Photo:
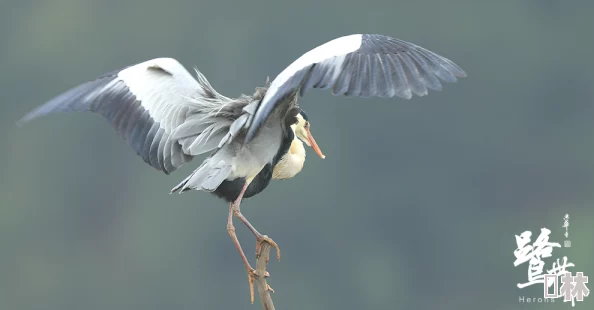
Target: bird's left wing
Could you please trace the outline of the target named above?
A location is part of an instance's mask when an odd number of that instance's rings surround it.
[[[335,39],[317,47],[304,54],[285,69],[275,78],[261,102],[250,126],[245,144],[252,139],[269,114],[277,105],[287,101],[283,99],[299,91],[302,96],[310,88],[331,89],[334,95],[369,97],[398,97],[409,99],[415,94],[421,96],[426,95],[429,89],[438,90],[442,87],[440,81],[455,82],[458,77],[465,77],[466,73],[458,66],[450,60],[409,42],[377,34],[355,34]]]
[[[24,116],[20,123],[24,123],[53,112],[69,112],[90,111],[102,115],[130,145],[143,160],[158,170],[169,173],[190,160],[195,156],[215,149],[230,130],[234,120],[242,116],[241,105],[238,112],[228,113],[236,107],[228,104],[232,100],[216,92],[201,73],[196,70],[197,76],[196,80],[177,60],[170,58],[157,58],[118,70],[78,86],[58,96]],[[246,115],[237,122],[239,123],[250,115]]]

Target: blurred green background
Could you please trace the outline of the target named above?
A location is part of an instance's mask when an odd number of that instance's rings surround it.
[[[312,91],[300,102],[310,117],[313,132],[327,159],[318,159],[311,150],[304,170],[295,179],[275,182],[263,193],[242,203],[242,210],[259,230],[277,240],[284,254],[281,262],[271,261],[269,268],[277,309],[570,309],[570,304],[520,304],[517,297],[542,297],[542,285],[518,289],[515,284],[527,281],[527,265],[514,267],[515,234],[531,229],[534,240],[543,226],[552,230],[551,241],[564,243],[563,216],[569,213],[571,248],[555,249],[545,268],[564,255],[580,270],[594,279],[594,76],[593,1],[579,0],[421,1],[417,0],[323,1],[169,1],[61,0],[47,1],[3,0],[0,6],[0,139],[0,309],[260,309],[259,301],[251,306],[245,270],[226,231],[227,204],[208,194],[195,192],[169,196],[169,190],[201,163],[197,159],[168,177],[147,166],[99,115],[59,113],[17,129],[14,122],[30,110],[71,87],[109,71],[156,57],[173,56],[189,68],[197,65],[218,91],[229,96],[248,94],[309,49],[337,37],[354,33],[380,33],[411,41],[457,62],[470,77],[424,97],[411,100],[344,99],[323,91]],[[252,235],[236,221],[237,233],[252,261],[255,242]],[[594,295],[575,308],[593,309]]]

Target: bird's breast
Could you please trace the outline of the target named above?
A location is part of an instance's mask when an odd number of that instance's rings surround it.
[[[276,165],[273,170],[273,179],[285,179],[292,178],[302,170],[306,156],[305,149],[302,142],[297,138],[295,137],[292,142],[288,152],[282,157]]]

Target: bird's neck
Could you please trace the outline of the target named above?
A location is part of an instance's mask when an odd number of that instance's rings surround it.
[[[292,142],[288,153],[293,156],[294,156],[298,158],[303,162],[304,162],[306,155],[305,147],[304,146],[303,142],[296,137],[295,137]]]
[[[294,131],[293,130],[290,126],[286,126],[286,130],[283,133],[281,144],[277,152],[277,153],[273,159],[272,166],[274,167],[289,150],[295,137]]]
[[[278,162],[274,167],[273,172],[273,179],[287,179],[293,177],[301,171],[304,165],[306,154],[304,146],[302,142],[298,138],[294,137],[287,152],[282,156]]]

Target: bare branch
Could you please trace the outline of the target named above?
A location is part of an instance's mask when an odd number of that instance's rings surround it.
[[[274,310],[275,308],[271,297],[270,292],[274,292],[267,283],[266,278],[268,274],[266,269],[270,254],[271,246],[268,242],[262,242],[261,246],[260,255],[257,259],[256,268],[255,284],[257,288],[264,310]]]

